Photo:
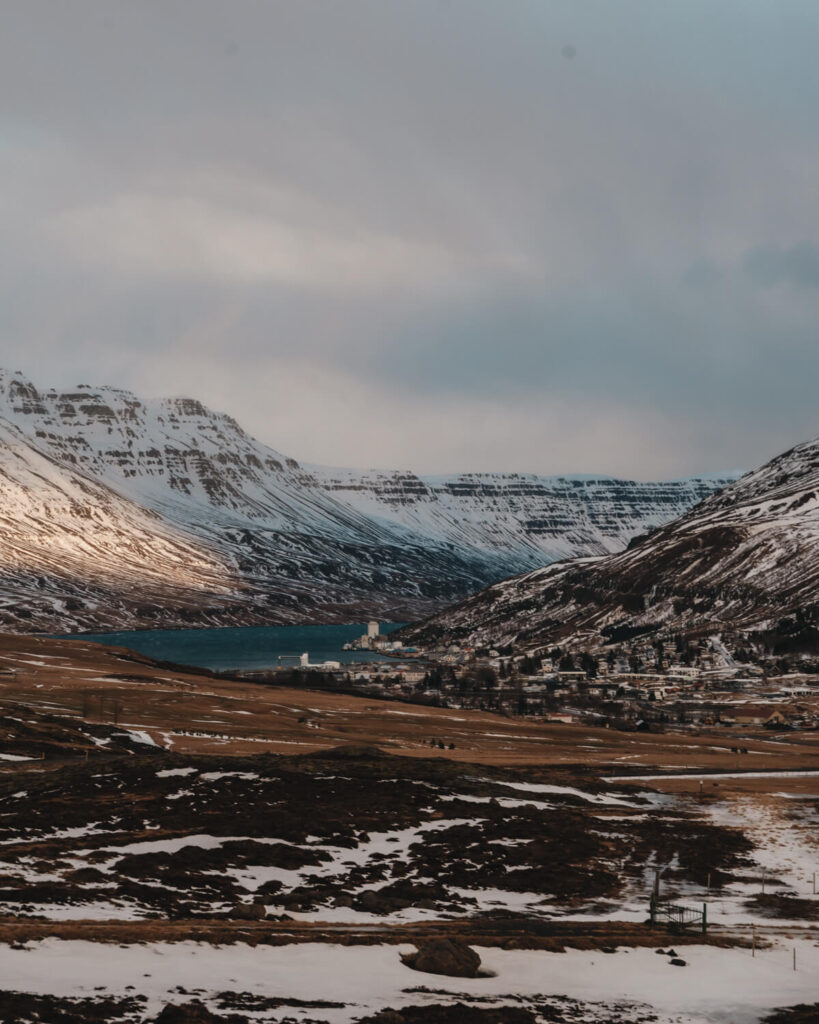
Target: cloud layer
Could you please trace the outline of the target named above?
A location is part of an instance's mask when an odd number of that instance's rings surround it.
[[[356,0],[350,3],[153,0],[139,3],[19,1],[6,6],[0,49],[0,229],[0,361],[48,384],[116,383],[149,395],[191,393],[234,415],[260,438],[305,461],[442,470],[602,471],[647,478],[752,465],[819,430],[814,382],[819,374],[819,205],[816,200],[819,13],[813,0],[734,0],[647,5],[639,1],[419,0],[411,4]]]

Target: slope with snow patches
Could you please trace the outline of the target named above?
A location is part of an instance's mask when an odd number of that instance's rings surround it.
[[[497,584],[406,633],[411,640],[424,643],[467,639],[473,643],[538,645],[566,641],[599,642],[621,629],[694,633],[721,628],[766,631],[789,616],[808,623],[815,619],[819,602],[819,444],[818,440],[799,445],[708,498],[686,515],[631,544],[626,551],[609,556],[565,561]]]
[[[366,616],[416,618],[506,575],[576,554],[601,554],[621,549],[633,535],[666,522],[727,481],[707,478],[652,484],[611,479],[547,478],[514,474],[482,474],[423,479],[410,473],[364,472],[304,466],[249,437],[233,419],[186,398],[142,401],[129,392],[109,387],[41,391],[18,373],[0,372],[0,462],[7,492],[0,547],[0,623],[6,628],[64,629],[163,625],[357,620]],[[48,474],[24,469],[26,461],[48,467]]]

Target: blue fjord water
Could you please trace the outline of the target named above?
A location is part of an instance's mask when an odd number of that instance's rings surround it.
[[[297,656],[308,651],[311,662],[330,660],[343,662],[384,661],[380,655],[365,651],[342,651],[343,645],[366,632],[366,624],[329,625],[250,627],[229,627],[200,629],[127,631],[103,634],[83,634],[82,639],[113,646],[124,646],[155,659],[216,670],[258,670],[277,667],[279,656]],[[381,634],[389,633],[403,624],[397,623],[380,623]]]

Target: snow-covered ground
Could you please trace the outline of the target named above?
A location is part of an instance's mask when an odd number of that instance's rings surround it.
[[[148,1012],[155,1012],[167,1001],[181,1002],[178,985],[206,1000],[225,990],[282,998],[344,1002],[344,1008],[299,1010],[284,1007],[279,1013],[291,1019],[318,1018],[336,1024],[351,1024],[366,1013],[394,1007],[489,997],[491,1005],[536,1005],[538,1000],[561,995],[595,1004],[634,1003],[634,1015],[650,1006],[661,1020],[698,1024],[754,1024],[775,1007],[819,999],[819,945],[810,940],[788,940],[751,956],[750,951],[691,945],[678,950],[689,966],[677,967],[651,949],[621,949],[613,954],[572,950],[562,953],[522,950],[479,949],[484,965],[495,976],[476,979],[457,979],[411,971],[400,963],[399,955],[412,947],[299,944],[278,947],[237,945],[216,947],[192,942],[120,945],[46,939],[19,950],[0,944],[0,973],[17,991],[68,996],[126,995],[128,985],[149,998]],[[606,1021],[604,1007],[590,1007],[586,1021]],[[435,989],[435,994],[405,991],[419,986]],[[797,970],[793,971],[793,948],[797,950]],[[280,1019],[267,1010],[264,1020]]]

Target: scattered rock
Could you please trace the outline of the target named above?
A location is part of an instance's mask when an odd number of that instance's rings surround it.
[[[679,957],[674,957],[668,962],[672,965],[677,966],[687,966],[687,962]]]
[[[456,977],[464,977],[473,978],[478,976],[481,962],[479,955],[469,946],[457,939],[439,938],[423,943],[416,953],[402,956],[402,962],[407,966],[417,971]]]

